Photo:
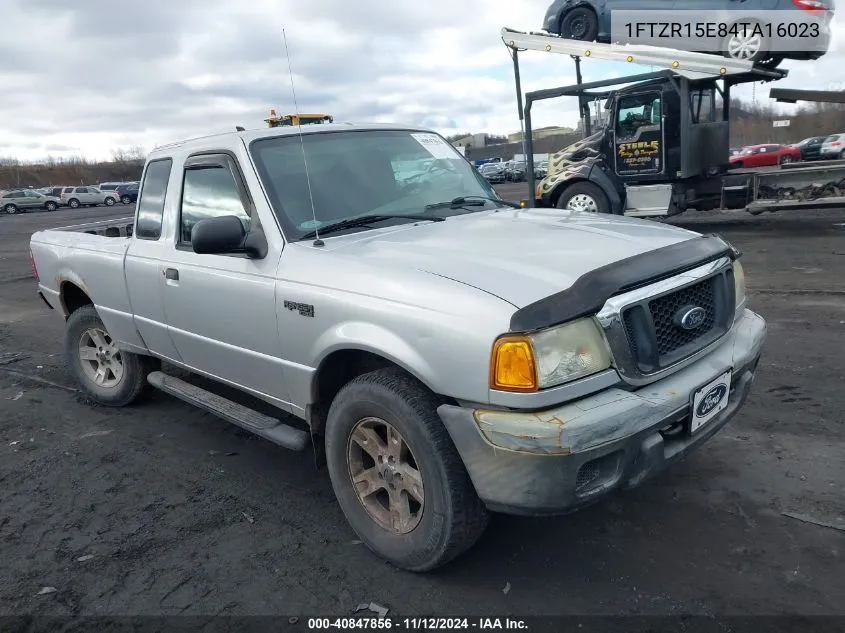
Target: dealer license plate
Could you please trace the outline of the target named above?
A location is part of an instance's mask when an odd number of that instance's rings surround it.
[[[709,422],[728,406],[732,371],[727,371],[694,393],[693,399],[690,432],[694,433]]]

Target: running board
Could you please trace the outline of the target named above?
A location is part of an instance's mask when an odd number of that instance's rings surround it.
[[[305,449],[310,439],[308,433],[283,423],[278,419],[266,415],[165,373],[158,371],[149,374],[147,381],[154,387],[179,399],[211,413],[229,422],[290,450],[301,451]]]

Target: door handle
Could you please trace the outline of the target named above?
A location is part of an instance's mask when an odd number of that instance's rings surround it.
[[[163,273],[167,280],[174,280],[174,281],[179,279],[179,273],[177,269],[171,268],[167,268]]]

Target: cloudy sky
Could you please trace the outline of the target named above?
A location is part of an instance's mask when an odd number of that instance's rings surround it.
[[[248,0],[0,0],[0,157],[31,159],[79,154],[92,158],[108,158],[114,148],[140,145],[146,148],[185,137],[232,129],[236,125],[261,128],[271,106],[282,112],[294,111],[281,29],[286,30],[300,111],[330,112],[340,120],[412,123],[430,126],[445,134],[461,131],[507,133],[519,130],[510,59],[499,35],[502,26],[535,31],[540,28],[549,0],[429,0],[420,3],[391,0]],[[821,62],[784,62],[793,75],[780,86],[825,89],[845,89],[845,9],[837,17],[833,48]],[[527,90],[575,82],[572,61],[565,57],[532,52],[523,55],[523,81]],[[573,125],[578,117],[572,99],[542,103],[535,112],[536,125]],[[632,69],[591,61],[582,65],[586,81],[622,74]],[[756,99],[767,100],[769,86],[757,85]]]

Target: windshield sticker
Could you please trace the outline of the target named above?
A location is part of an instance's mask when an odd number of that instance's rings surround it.
[[[459,157],[458,153],[450,144],[440,137],[434,134],[426,133],[415,133],[410,135],[418,142],[436,159],[455,159]]]

